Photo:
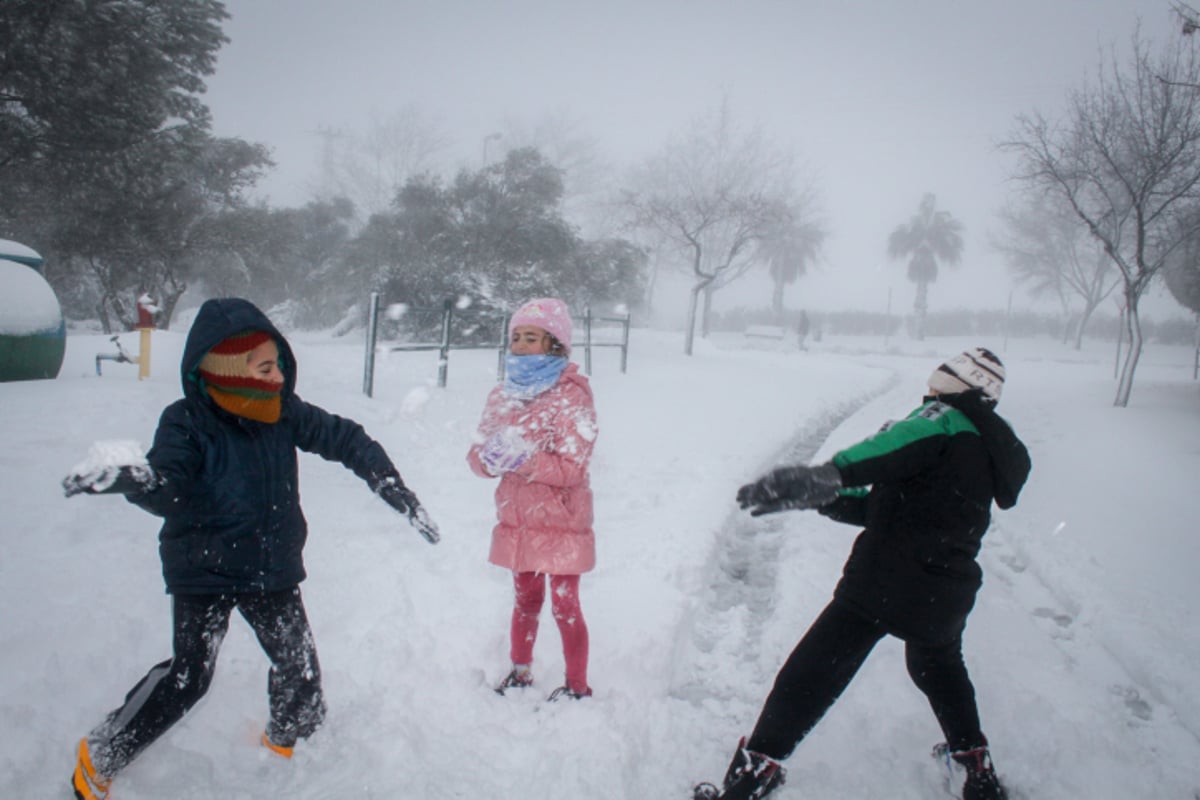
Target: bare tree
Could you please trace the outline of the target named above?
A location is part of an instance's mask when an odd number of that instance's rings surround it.
[[[1170,292],[1180,304],[1200,315],[1200,236],[1193,236],[1185,241],[1182,247],[1172,253],[1163,269],[1165,282]],[[1188,220],[1184,218],[1183,225],[1191,227],[1200,227],[1200,220]],[[1200,205],[1193,209],[1194,214],[1200,215]]]
[[[1172,9],[1180,20],[1181,28],[1181,33],[1186,36],[1190,36],[1200,30],[1200,13],[1189,5],[1184,3],[1172,3]]]
[[[735,126],[726,103],[713,115],[697,120],[680,140],[669,142],[665,148],[634,172],[631,189],[624,192],[622,202],[633,228],[659,233],[674,251],[684,256],[692,278],[685,335],[685,355],[692,355],[700,301],[704,298],[706,322],[713,292],[745,274],[758,260],[757,244],[780,224],[782,211],[788,207],[793,195],[794,171],[791,157],[773,147],[758,129],[742,134]]]
[[[1073,336],[1075,350],[1081,349],[1084,332],[1094,311],[1121,282],[1111,261],[1072,209],[1044,193],[1028,196],[1022,205],[1009,207],[999,213],[1004,232],[993,238],[992,246],[1004,256],[1010,271],[1019,282],[1029,285],[1034,296],[1054,296],[1058,301],[1064,317],[1064,341]],[[1073,311],[1077,300],[1082,304],[1078,314]]]
[[[1197,234],[1197,215],[1189,213],[1200,199],[1200,94],[1193,87],[1200,84],[1200,66],[1195,53],[1178,39],[1155,57],[1148,46],[1135,32],[1131,61],[1122,69],[1114,54],[1109,65],[1102,60],[1096,84],[1070,93],[1065,121],[1054,124],[1038,114],[1018,117],[1016,134],[1004,147],[1019,156],[1018,179],[1047,190],[1067,202],[1118,269],[1121,277],[1129,348],[1123,360],[1114,406],[1127,407],[1143,342],[1138,311],[1139,302],[1152,280],[1176,250]]]
[[[608,219],[609,204],[605,202],[611,191],[613,170],[602,157],[596,139],[586,131],[583,122],[565,110],[547,112],[531,124],[515,119],[506,119],[500,137],[505,149],[535,148],[552,164],[562,170],[564,184],[560,210],[567,219],[581,228],[587,236],[609,236],[620,226]]]
[[[409,105],[385,117],[373,116],[367,129],[361,133],[324,128],[320,132],[323,141],[319,180],[314,192],[322,201],[344,196],[352,202],[361,221],[389,209],[398,191],[409,178],[433,167],[435,157],[446,147],[448,140],[435,123],[427,119],[416,106]]]

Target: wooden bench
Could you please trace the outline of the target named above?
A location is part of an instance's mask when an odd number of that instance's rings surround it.
[[[747,338],[758,338],[778,340],[782,341],[790,336],[791,332],[788,328],[781,326],[757,325],[751,325],[746,327],[744,334]]]

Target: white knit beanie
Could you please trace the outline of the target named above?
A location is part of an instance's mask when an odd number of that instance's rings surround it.
[[[975,388],[981,389],[987,399],[994,403],[999,400],[1005,378],[1005,369],[999,358],[988,349],[976,347],[968,350],[948,360],[935,369],[928,380],[929,389],[935,393],[956,394]]]

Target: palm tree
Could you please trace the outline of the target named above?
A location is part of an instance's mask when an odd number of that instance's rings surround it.
[[[935,210],[936,198],[931,192],[923,196],[918,211],[907,224],[900,225],[890,234],[888,242],[888,255],[894,259],[909,258],[907,273],[910,280],[917,284],[917,292],[914,306],[917,340],[923,340],[924,336],[928,285],[937,279],[939,259],[951,265],[959,263],[963,248],[962,232],[963,225],[951,216],[949,212]]]
[[[768,271],[773,283],[772,308],[777,319],[781,320],[783,315],[783,296],[785,288],[805,274],[807,265],[816,259],[827,234],[822,225],[814,220],[796,220],[790,217],[779,221],[761,241],[760,251],[768,266]]]

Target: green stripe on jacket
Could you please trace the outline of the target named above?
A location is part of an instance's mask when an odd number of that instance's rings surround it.
[[[978,431],[965,414],[949,405],[932,399],[914,410],[903,420],[888,423],[876,434],[835,454],[831,462],[840,469],[855,466],[874,459],[884,458],[912,445],[933,437],[952,436],[962,433],[979,435]]]

